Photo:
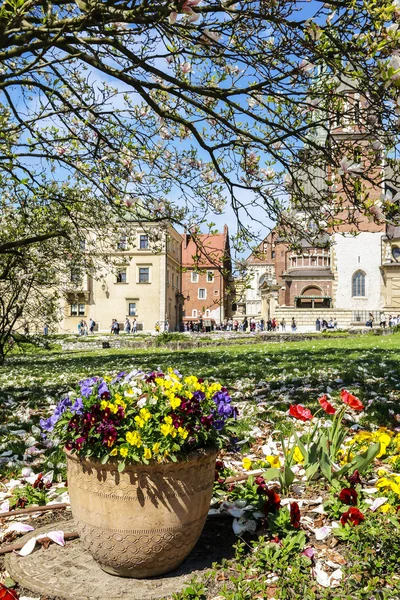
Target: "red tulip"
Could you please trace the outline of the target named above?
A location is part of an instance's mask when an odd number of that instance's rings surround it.
[[[326,395],[324,395],[320,397],[319,396],[318,401],[321,406],[326,413],[331,415],[335,414],[336,410],[333,406],[328,400]]]
[[[291,525],[295,528],[299,528],[300,526],[300,511],[299,506],[297,502],[294,502],[290,503],[290,517]]]
[[[313,418],[313,416],[309,409],[307,409],[303,406],[299,404],[297,405],[290,405],[289,412],[290,415],[304,422]]]
[[[339,495],[339,500],[345,504],[355,506],[357,503],[358,494],[354,488],[345,488],[343,489],[342,489]]]
[[[7,587],[0,583],[0,600],[18,600],[19,597],[15,591]]]
[[[341,398],[344,403],[354,410],[362,410],[364,409],[364,405],[362,403],[358,398],[351,394],[346,390],[342,390],[341,393]]]
[[[344,525],[347,523],[349,523],[353,525],[359,525],[360,523],[366,519],[359,509],[355,507],[351,507],[348,511],[343,514],[340,520],[341,524]]]

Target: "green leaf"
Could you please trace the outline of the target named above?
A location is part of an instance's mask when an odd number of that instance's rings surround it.
[[[269,481],[273,479],[279,478],[280,474],[280,470],[277,468],[268,468],[266,472],[262,474],[262,478],[263,477],[265,481]]]
[[[339,478],[350,470],[358,469],[361,474],[376,457],[380,450],[380,442],[376,442],[369,447],[367,451],[355,457],[351,462],[347,464],[338,471],[334,472],[333,475],[334,478]]]
[[[108,462],[109,458],[109,454],[107,454],[103,456],[100,462],[102,463],[100,464],[106,464]]]
[[[125,462],[123,461],[118,464],[118,472],[122,472],[125,468]]]
[[[331,482],[332,478],[332,467],[328,456],[326,452],[322,451],[321,454],[319,464],[320,462],[320,467],[323,474],[328,481]]]

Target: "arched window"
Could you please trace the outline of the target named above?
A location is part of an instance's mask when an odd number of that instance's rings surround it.
[[[352,296],[354,297],[361,296],[365,296],[365,273],[362,271],[358,271],[353,275],[352,280]]]

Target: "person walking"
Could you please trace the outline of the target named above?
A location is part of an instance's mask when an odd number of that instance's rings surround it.
[[[291,328],[292,332],[296,332],[297,328],[297,325],[294,317],[292,317],[292,319]]]
[[[321,329],[321,321],[318,316],[316,320],[316,331],[320,331]]]
[[[125,323],[125,332],[128,334],[130,334],[131,330],[131,324],[128,317],[127,316]]]
[[[248,327],[248,322],[247,317],[245,317],[243,323],[243,331],[246,332]]]
[[[89,329],[91,334],[94,334],[94,328],[96,324],[93,318],[91,317],[89,321]]]
[[[282,318],[281,323],[280,322],[282,332],[286,332],[286,323],[285,318]]]
[[[133,334],[136,334],[137,332],[137,323],[136,318],[133,319],[132,330]]]
[[[366,322],[366,326],[371,328],[372,330],[373,326],[374,319],[373,312],[372,314],[370,311],[368,320]]]
[[[382,311],[380,315],[380,326],[385,329],[386,327],[387,318],[385,313]]]
[[[47,323],[44,324],[43,332],[46,337],[49,333],[49,327]]]

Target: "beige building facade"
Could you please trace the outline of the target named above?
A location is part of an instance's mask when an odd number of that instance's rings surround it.
[[[78,333],[78,324],[83,320],[89,325],[90,318],[96,322],[95,330],[103,333],[110,332],[113,319],[117,320],[122,331],[127,317],[131,323],[136,319],[138,331],[150,332],[159,327],[161,332],[168,328],[171,332],[179,329],[182,318],[181,268],[182,260],[182,247],[180,234],[170,225],[161,228],[150,224],[134,224],[127,234],[123,233],[115,246],[110,248],[109,265],[96,267],[95,276],[91,277],[86,275],[80,279],[71,274],[71,281],[67,282],[65,288],[65,300],[59,325],[59,333]]]

